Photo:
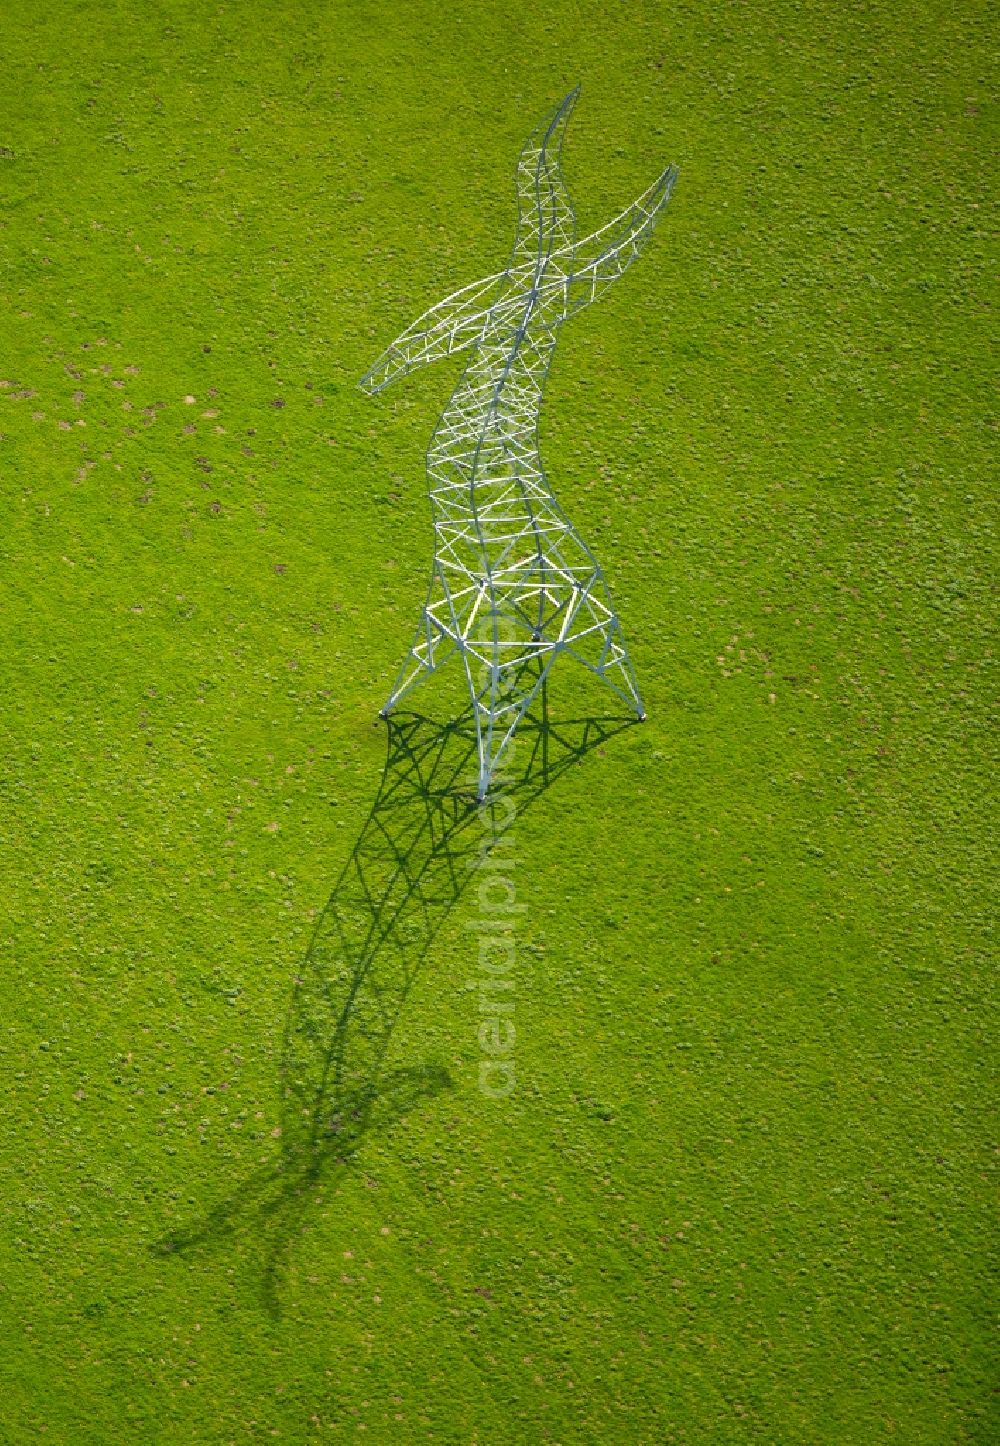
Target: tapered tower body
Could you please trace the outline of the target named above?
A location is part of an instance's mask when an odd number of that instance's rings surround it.
[[[479,745],[479,797],[484,797],[515,729],[562,652],[576,658],[606,682],[640,719],[645,716],[634,673],[601,568],[554,496],[539,455],[538,426],[545,381],[560,327],[568,317],[596,298],[620,276],[648,241],[674,184],[676,169],[670,166],[637,201],[608,225],[580,241],[559,164],[563,132],[578,94],[576,89],[527,139],[516,170],[520,222],[507,268],[467,287],[432,308],[394,341],[360,383],[373,394],[424,363],[468,348],[472,355],[434,431],[425,457],[436,544],[431,581],[416,635],[382,715],[386,716],[413,687],[457,654],[473,701]]]

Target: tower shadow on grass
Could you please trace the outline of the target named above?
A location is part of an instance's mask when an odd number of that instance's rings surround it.
[[[551,722],[544,691],[539,710],[523,718],[509,769],[483,804],[476,801],[479,766],[475,723],[471,712],[444,725],[417,713],[399,713],[388,720],[387,761],[372,810],[318,922],[296,977],[284,1029],[281,1064],[281,1131],[275,1157],[252,1174],[198,1222],[163,1235],[151,1248],[158,1254],[185,1253],[211,1242],[244,1238],[258,1243],[261,1302],[271,1315],[280,1315],[280,1287],[292,1240],[303,1231],[310,1206],[317,1204],[330,1170],[351,1164],[368,1132],[386,1129],[421,1103],[453,1085],[446,1067],[431,1063],[389,1068],[386,1062],[393,1032],[435,935],[485,855],[517,815],[587,753],[633,724],[633,720],[600,717]]]

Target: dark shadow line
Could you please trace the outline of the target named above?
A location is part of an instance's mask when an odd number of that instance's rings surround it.
[[[317,924],[297,973],[283,1031],[281,1067],[281,1134],[277,1157],[253,1173],[194,1225],[172,1229],[151,1247],[164,1256],[230,1237],[259,1235],[262,1248],[260,1299],[270,1314],[280,1314],[280,1285],[292,1239],[303,1229],[307,1209],[332,1166],[350,1164],[370,1130],[386,1130],[422,1102],[453,1086],[447,1068],[433,1063],[385,1068],[393,1032],[436,934],[463,891],[513,815],[497,820],[498,799],[509,799],[519,815],[565,771],[594,748],[635,723],[621,718],[585,718],[551,722],[543,689],[540,712],[525,714],[516,739],[519,764],[504,774],[498,792],[477,804],[478,756],[475,723],[471,709],[458,720],[442,724],[418,713],[399,713],[388,719],[386,764],[372,809]]]

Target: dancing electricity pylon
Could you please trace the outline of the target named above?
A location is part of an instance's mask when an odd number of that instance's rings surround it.
[[[373,395],[420,366],[464,349],[473,353],[427,446],[426,463],[435,535],[434,561],[428,596],[413,643],[381,715],[385,718],[409,691],[458,653],[474,706],[479,758],[478,797],[483,799],[519,723],[561,653],[572,655],[599,677],[643,720],[645,713],[620,625],[600,565],[557,501],[544,471],[538,444],[539,414],[549,365],[562,322],[600,296],[628,268],[648,243],[677,176],[676,167],[668,167],[634,203],[602,229],[577,242],[574,213],[559,166],[564,130],[579,92],[579,86],[527,138],[516,171],[519,218],[513,250],[505,270],[473,283],[431,308],[396,339],[361,380],[361,387]]]

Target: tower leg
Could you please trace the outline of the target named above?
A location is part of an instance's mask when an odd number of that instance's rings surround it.
[[[553,647],[537,646],[538,640],[529,634],[519,636],[509,615],[499,621],[508,623],[503,636],[496,636],[485,645],[473,643],[465,653],[466,673],[476,721],[479,763],[477,797],[481,803],[487,796],[498,769],[512,745],[518,724],[542,689],[557,652]]]
[[[614,610],[606,583],[600,569],[595,567],[565,640],[567,650],[605,683],[636,716],[637,721],[645,721],[646,713],[619,620]]]
[[[404,697],[421,682],[442,666],[456,649],[457,645],[454,637],[435,614],[440,609],[447,618],[449,599],[436,567],[431,580],[428,598],[418,625],[413,643],[398,673],[388,700],[379,711],[379,716],[385,720]]]
[[[380,716],[387,717],[406,695],[457,651],[461,657],[476,724],[479,764],[475,790],[481,802],[487,795],[501,759],[510,747],[519,722],[532,703],[560,652],[568,652],[602,680],[641,722],[646,717],[634,670],[604,578],[590,551],[567,525],[558,536],[548,535],[544,549],[538,537],[529,555],[502,557],[502,566],[488,566],[477,576],[470,565],[460,577],[464,584],[453,591],[448,573],[436,562],[429,595],[412,645]]]

